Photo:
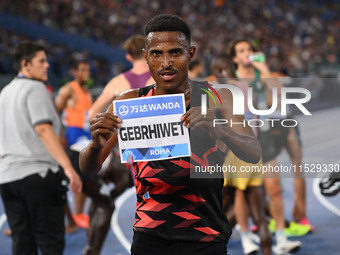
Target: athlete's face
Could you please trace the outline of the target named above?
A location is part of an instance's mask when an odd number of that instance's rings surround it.
[[[147,35],[146,49],[142,51],[148,64],[152,76],[156,82],[157,88],[163,93],[180,92],[181,86],[188,83],[188,68],[190,60],[192,59],[195,53],[195,48],[190,46],[182,32],[152,32]]]
[[[251,46],[248,42],[242,41],[235,45],[235,56],[233,59],[233,60],[236,64],[246,66],[250,65],[249,58],[250,55],[254,53]]]
[[[28,78],[45,82],[48,80],[48,72],[49,64],[48,64],[46,55],[45,51],[41,50],[42,51],[38,51],[35,55],[31,60],[32,61],[27,61],[22,68],[25,69],[25,73]]]
[[[90,78],[90,66],[86,63],[79,63],[78,67],[75,71],[74,69],[74,75],[76,79],[77,79],[79,83],[83,84],[87,82]]]

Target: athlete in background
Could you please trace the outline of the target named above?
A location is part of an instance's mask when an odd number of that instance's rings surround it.
[[[134,224],[134,236],[131,251],[133,255],[146,254],[162,254],[166,255],[179,253],[191,255],[204,255],[208,254],[225,255],[227,251],[226,245],[231,232],[222,208],[223,173],[221,179],[215,178],[190,178],[190,157],[182,157],[181,159],[137,162],[134,165],[136,176],[136,193],[137,197],[136,220]],[[202,116],[200,102],[195,102],[190,92],[201,94],[201,90],[188,80],[188,66],[195,53],[195,47],[190,45],[190,30],[187,24],[180,18],[174,15],[159,15],[150,20],[145,28],[147,39],[144,55],[156,84],[144,88],[132,90],[119,96],[116,100],[141,97],[182,93],[188,110],[180,119],[185,127],[190,128],[191,134],[201,139],[191,139],[191,145],[194,164],[200,165],[203,159],[208,160],[207,164],[223,163],[224,156],[217,147],[216,139],[230,147],[241,159],[254,163],[260,161],[260,147],[249,126],[244,127],[240,126],[224,127],[217,129],[212,128],[212,121],[217,115],[226,118],[242,121],[243,117],[232,114],[231,94],[226,90],[220,91],[221,98],[227,103],[220,107],[212,107],[208,109],[207,119]],[[107,113],[98,114],[91,121],[91,129],[92,139],[88,147],[81,152],[80,161],[80,167],[84,172],[95,173],[100,169],[103,161],[116,142],[116,129],[121,128],[121,119],[114,115],[112,104]]]
[[[58,112],[62,114],[63,123],[65,127],[65,135],[67,146],[67,153],[70,158],[74,168],[75,168],[80,175],[82,175],[79,169],[79,152],[73,150],[70,148],[82,139],[87,140],[91,139],[91,133],[90,135],[88,112],[92,104],[92,96],[86,82],[90,79],[90,66],[86,61],[82,60],[79,61],[75,60],[72,65],[72,71],[75,79],[61,87],[55,100],[55,104]],[[83,213],[83,208],[87,197],[82,193],[75,192],[75,210],[72,216],[76,224],[81,227],[87,229],[89,226],[89,216]]]
[[[237,78],[242,79],[242,81],[248,82],[250,87],[253,87],[257,97],[257,106],[259,110],[268,109],[268,105],[267,94],[272,95],[273,88],[278,88],[278,97],[280,97],[280,85],[272,75],[267,65],[264,61],[252,61],[248,57],[256,52],[251,43],[246,39],[242,39],[231,42],[228,52],[236,66],[235,74]],[[273,174],[264,178],[264,186],[266,191],[270,198],[269,207],[270,205],[270,212],[275,221],[276,245],[273,250],[278,254],[285,254],[299,250],[302,245],[302,243],[298,241],[291,241],[286,237],[285,230],[284,207],[281,192],[280,176]],[[270,132],[270,129],[263,125],[259,130],[258,138],[262,148],[262,153],[263,163],[269,165],[277,165],[276,156],[278,154],[275,147],[275,142]],[[306,233],[308,233],[310,227],[306,228]]]
[[[131,37],[124,42],[123,48],[127,51],[126,58],[132,65],[131,69],[111,79],[111,80],[105,87],[101,94],[98,98],[94,103],[89,112],[90,120],[98,113],[103,111],[112,103],[113,99],[123,92],[131,89],[140,88],[155,83],[149,71],[148,66],[145,61],[143,57],[142,51],[145,46],[145,37],[141,35],[136,35]]]
[[[262,250],[263,255],[272,255],[272,242],[265,217],[264,204],[261,197],[261,191],[260,186],[264,183],[260,173],[252,172],[254,173],[244,174],[240,173],[240,166],[246,166],[251,167],[256,166],[260,167],[262,160],[256,164],[251,164],[243,161],[238,158],[230,151],[225,160],[225,165],[232,165],[236,167],[238,171],[237,175],[230,173],[226,175],[223,196],[230,196],[230,192],[226,191],[232,187],[235,189],[234,200],[233,206],[228,206],[227,202],[225,208],[229,222],[232,224],[236,221],[240,226],[241,241],[244,254],[252,254],[258,251],[259,249],[258,245],[254,242],[254,237],[256,237],[256,241],[259,241],[257,236],[249,231],[248,224],[248,220],[249,212],[247,204],[248,203],[253,221],[259,228],[259,232]],[[256,119],[256,117],[248,110],[248,84],[237,79],[233,74],[231,66],[232,62],[228,55],[218,55],[212,59],[210,66],[212,74],[209,79],[215,83],[220,84],[227,84],[236,86],[243,92],[244,98],[245,120]],[[224,197],[224,201],[228,201],[233,198]],[[257,134],[257,129],[253,128],[254,133]]]

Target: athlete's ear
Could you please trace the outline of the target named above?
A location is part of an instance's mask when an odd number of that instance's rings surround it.
[[[23,59],[21,62],[21,63],[20,67],[23,68],[23,67],[27,67],[29,62],[27,59]]]
[[[189,49],[189,61],[191,61],[192,60],[194,56],[196,51],[196,47],[195,46],[191,46]]]
[[[131,64],[133,61],[133,59],[131,55],[130,54],[126,54],[125,56],[126,60],[130,62]]]
[[[233,62],[237,64],[237,57],[235,55],[232,60],[233,60]]]
[[[145,61],[149,64],[148,59],[147,51],[144,47],[142,50]]]
[[[71,72],[74,78],[75,77],[76,79],[77,73],[77,69],[73,68],[72,68]]]

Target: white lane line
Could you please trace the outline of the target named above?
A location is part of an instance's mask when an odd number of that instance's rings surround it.
[[[322,195],[320,190],[319,187],[319,183],[321,179],[322,178],[315,178],[313,182],[313,192],[316,197],[323,206],[327,208],[327,209],[340,217],[340,209],[335,206],[331,203]]]
[[[4,212],[0,217],[0,230],[6,221],[7,219],[7,217],[5,213]]]
[[[119,211],[123,204],[127,201],[129,197],[135,194],[135,187],[131,187],[131,188],[127,190],[121,195],[119,197],[116,201],[115,205],[116,207],[111,220],[111,227],[113,232],[121,244],[126,250],[130,255],[130,253],[131,244],[128,240],[123,233],[121,228],[118,222],[118,217]]]

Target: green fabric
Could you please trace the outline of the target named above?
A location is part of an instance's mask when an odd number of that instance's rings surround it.
[[[276,149],[275,146],[274,138],[270,130],[265,131],[260,128],[259,129],[258,140],[262,149],[262,155],[263,163],[269,162],[270,160],[274,159],[277,155]],[[264,85],[261,80],[260,73],[257,69],[254,69],[255,73],[255,77],[253,81],[249,82],[248,86],[254,89],[256,96],[257,104],[258,106],[260,102],[265,102],[267,107],[265,108],[268,109],[267,98],[266,90]],[[239,78],[239,76],[237,70],[235,72],[236,77]],[[258,116],[260,118],[261,120],[261,116]],[[267,116],[262,116],[264,118]]]

